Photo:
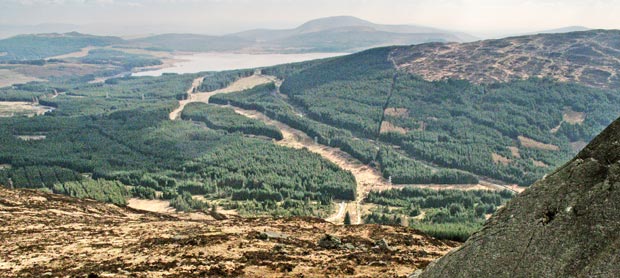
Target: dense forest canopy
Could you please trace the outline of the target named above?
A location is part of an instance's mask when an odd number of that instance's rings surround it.
[[[296,73],[287,78],[282,85],[281,92],[289,97],[289,101],[305,112],[309,118],[348,131],[362,138],[377,139],[381,142],[400,147],[409,157],[441,166],[461,170],[507,182],[528,185],[555,167],[563,163],[577,151],[574,147],[588,141],[620,114],[620,96],[617,91],[592,88],[572,83],[564,83],[546,79],[530,79],[505,83],[478,85],[462,80],[426,81],[407,72],[396,70],[388,58],[391,48],[379,48],[314,65]]]
[[[222,88],[240,76],[240,72],[225,72],[188,75],[167,75],[160,77],[130,77],[110,79],[103,83],[36,83],[0,90],[6,100],[20,100],[36,95],[40,102],[57,108],[53,112],[37,117],[0,118],[0,164],[5,165],[0,170],[0,183],[17,187],[40,188],[79,197],[85,197],[122,204],[130,196],[146,198],[164,198],[173,200],[172,204],[184,210],[189,206],[204,207],[204,203],[188,200],[183,193],[206,196],[209,200],[237,210],[242,214],[311,215],[324,215],[334,199],[352,200],[355,195],[355,180],[353,176],[315,154],[302,150],[295,150],[274,145],[268,137],[281,138],[281,133],[274,127],[241,117],[228,108],[213,107],[205,104],[189,105],[183,116],[206,124],[187,121],[170,121],[167,114],[178,105],[177,100],[185,98],[192,81],[201,76],[206,76],[203,85],[215,89]],[[43,136],[41,140],[23,140],[20,136]],[[247,137],[240,134],[265,136],[264,139]],[[58,95],[52,95],[51,90],[63,91]]]
[[[35,101],[56,109],[42,116],[0,118],[0,183],[16,187],[38,188],[79,197],[87,197],[123,205],[129,197],[168,199],[179,210],[205,209],[215,204],[234,209],[243,215],[271,214],[325,216],[335,200],[355,200],[358,193],[354,176],[316,154],[274,145],[284,137],[278,128],[237,114],[228,105],[259,111],[271,118],[303,132],[323,145],[339,148],[361,162],[378,170],[385,179],[393,184],[473,184],[489,180],[528,185],[565,161],[620,113],[620,96],[618,92],[535,78],[517,81],[479,85],[462,80],[427,81],[415,75],[396,69],[390,58],[392,47],[374,49],[342,57],[264,68],[261,73],[273,75],[282,80],[239,92],[215,94],[209,104],[189,103],[181,113],[181,120],[169,121],[169,113],[188,97],[188,90],[197,78],[203,81],[193,91],[212,92],[255,73],[254,69],[179,75],[170,73],[159,77],[117,77],[93,84],[93,76],[77,76],[44,82],[35,82],[0,88],[0,101]],[[426,218],[407,220],[418,228],[454,239],[464,239],[491,212],[512,196],[504,192],[438,193],[441,197],[407,188],[400,191],[370,192],[366,201],[379,206],[364,217],[366,222],[396,224],[423,211]],[[109,49],[96,49],[77,59],[86,64],[114,65],[112,73],[160,63],[155,57]],[[426,202],[442,199],[432,207]],[[205,197],[206,201],[195,199],[196,194]]]

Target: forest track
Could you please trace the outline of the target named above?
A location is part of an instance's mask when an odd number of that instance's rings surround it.
[[[195,92],[196,92],[198,88],[201,84],[204,78],[205,77],[200,77],[195,79],[194,79],[191,86],[188,90],[187,92],[188,98],[185,100],[180,100],[179,103],[179,107],[178,107],[172,111],[169,115],[170,120],[174,120],[178,119],[185,106],[186,105],[191,102]]]
[[[356,200],[345,203],[345,211],[349,213],[352,219],[354,219],[353,224],[362,224],[361,203],[371,190],[382,190],[394,188],[382,176],[378,170],[362,163],[347,153],[337,148],[322,145],[317,143],[305,133],[299,130],[293,128],[281,122],[274,120],[259,112],[254,110],[248,110],[232,106],[220,105],[232,108],[235,112],[246,117],[256,119],[279,128],[283,135],[283,139],[274,143],[282,146],[299,149],[305,149],[318,154],[327,160],[352,173],[356,179],[357,187],[357,193]],[[170,119],[174,120],[179,118],[184,107],[189,103],[196,102],[209,103],[209,98],[215,94],[224,93],[230,93],[252,88],[259,85],[277,81],[276,77],[263,75],[252,75],[252,76],[239,79],[225,88],[209,92],[196,92],[203,78],[197,78],[188,90],[188,99],[179,101],[180,106],[170,113]],[[339,210],[329,217],[325,218],[334,223],[343,223],[345,213],[340,213],[340,206]]]
[[[224,107],[230,107],[238,114],[261,121],[266,124],[276,126],[282,133],[283,139],[274,143],[283,146],[298,149],[304,149],[319,154],[325,159],[352,173],[355,178],[357,186],[356,199],[352,201],[339,201],[337,210],[324,220],[337,224],[343,224],[345,213],[348,212],[352,219],[352,224],[362,224],[362,202],[368,195],[371,190],[379,191],[403,187],[407,185],[394,185],[389,183],[376,168],[364,164],[354,157],[338,148],[323,145],[317,143],[305,133],[279,121],[270,118],[258,111],[245,109],[228,105],[218,105]],[[179,102],[181,106],[170,114],[171,120],[178,118],[187,103],[196,102],[209,103],[209,98],[215,94],[236,92],[252,88],[259,85],[278,81],[274,76],[253,75],[252,76],[239,79],[227,87],[210,92],[196,92],[195,88],[199,88],[202,78],[196,79],[188,91],[189,98]],[[481,184],[478,189],[501,189],[492,183]],[[430,186],[428,188],[441,190],[441,186]]]
[[[175,120],[179,118],[184,108],[188,103],[199,102],[208,103],[211,96],[221,93],[230,93],[250,89],[256,86],[273,82],[277,82],[277,78],[273,76],[269,76],[260,74],[256,74],[251,76],[239,79],[224,88],[208,92],[199,92],[198,89],[205,77],[201,77],[194,79],[191,86],[187,91],[188,99],[179,101],[179,107],[173,110],[169,115],[170,120]]]
[[[283,133],[283,139],[274,143],[282,146],[299,149],[305,149],[318,154],[345,170],[349,171],[354,175],[357,185],[356,196],[356,200],[347,202],[346,205],[346,210],[354,220],[353,224],[362,224],[361,203],[371,190],[383,190],[396,188],[385,180],[377,169],[364,164],[339,148],[331,147],[319,144],[302,131],[295,129],[281,122],[274,120],[259,112],[254,110],[248,110],[232,106],[224,106],[231,107],[237,113],[244,116],[262,121],[266,124],[276,126]],[[340,215],[338,210],[335,214],[327,218],[331,222],[341,224],[344,220],[344,214]]]

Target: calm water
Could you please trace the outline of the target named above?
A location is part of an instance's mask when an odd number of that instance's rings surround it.
[[[311,60],[345,55],[349,53],[315,53],[293,54],[246,54],[224,53],[199,53],[191,55],[182,55],[174,56],[174,59],[182,61],[175,64],[171,67],[157,70],[147,71],[132,74],[135,76],[158,76],[164,73],[176,73],[180,74],[187,73],[194,73],[204,71],[216,71],[263,67],[281,64]]]

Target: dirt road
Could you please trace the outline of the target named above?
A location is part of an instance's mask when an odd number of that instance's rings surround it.
[[[336,203],[339,209],[325,219],[333,223],[343,224],[345,212],[349,212],[354,224],[361,224],[363,211],[361,203],[371,190],[384,190],[403,187],[406,185],[393,185],[387,182],[378,170],[362,163],[347,153],[339,149],[319,144],[302,131],[293,128],[281,122],[272,119],[257,111],[223,105],[231,108],[237,113],[246,117],[259,120],[267,124],[278,127],[283,135],[283,139],[274,143],[283,146],[299,149],[304,148],[321,156],[353,174],[357,183],[357,195],[354,201]],[[195,80],[188,92],[189,96],[188,100],[180,101],[180,107],[174,110],[170,115],[171,120],[177,119],[186,104],[193,102],[201,102],[208,103],[210,97],[219,93],[229,93],[243,90],[267,83],[277,81],[274,76],[254,75],[249,77],[239,79],[226,88],[206,93],[193,93],[195,88],[199,86],[202,78]],[[488,182],[482,182],[478,185],[470,185],[468,189],[483,189],[498,190],[504,188]],[[457,187],[439,185],[429,186],[419,186],[434,189],[456,189]]]
[[[263,114],[257,111],[241,109],[241,108],[229,106],[237,113],[244,116],[262,121],[267,124],[273,125],[279,128],[283,135],[283,139],[276,142],[276,144],[297,149],[305,148],[324,157],[326,159],[336,164],[343,169],[351,172],[355,177],[357,184],[357,197],[355,201],[351,201],[347,203],[342,202],[339,206],[339,210],[327,219],[334,223],[343,223],[345,213],[340,211],[344,203],[345,211],[348,211],[354,221],[353,224],[361,224],[362,220],[360,205],[361,200],[363,200],[370,190],[378,190],[392,188],[376,169],[362,163],[345,152],[337,148],[330,147],[315,143],[314,140],[303,132],[293,128],[281,122],[269,118]],[[261,75],[254,75],[249,77],[239,79],[226,88],[210,92],[199,93],[195,93],[195,89],[199,86],[203,78],[198,78],[193,82],[192,86],[188,91],[189,98],[179,102],[179,107],[170,113],[170,120],[178,119],[183,109],[187,103],[196,102],[201,102],[208,103],[210,97],[219,93],[230,93],[252,88],[256,86],[276,81],[276,77]]]
[[[327,146],[319,144],[303,132],[293,128],[281,122],[272,119],[257,111],[243,109],[235,107],[231,107],[239,114],[262,121],[267,124],[276,126],[280,129],[284,138],[275,144],[298,149],[305,148],[312,152],[316,153],[328,160],[336,164],[343,169],[351,172],[355,177],[357,184],[357,196],[356,200],[347,203],[346,209],[354,220],[352,224],[361,224],[361,216],[360,203],[368,194],[372,190],[383,190],[393,188],[386,180],[382,178],[381,173],[376,169],[362,163],[347,153],[337,148]],[[342,223],[344,219],[344,214],[338,217],[338,211],[333,215],[328,218],[334,223]]]
[[[169,116],[170,120],[176,120],[180,115],[185,106],[189,103],[196,102],[201,102],[208,103],[210,97],[216,94],[223,93],[228,93],[240,91],[253,88],[253,87],[271,82],[276,82],[276,77],[257,74],[249,77],[239,79],[228,86],[224,88],[209,92],[198,92],[198,88],[201,84],[204,77],[197,78],[192,82],[192,86],[188,90],[188,99],[179,101],[179,107],[172,111]]]

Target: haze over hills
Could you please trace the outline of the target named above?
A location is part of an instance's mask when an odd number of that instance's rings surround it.
[[[432,42],[456,42],[471,41],[476,38],[463,33],[447,31],[423,26],[403,25],[384,25],[372,23],[358,18],[345,16],[316,19],[305,23],[296,28],[279,30],[258,29],[221,36],[216,36],[197,34],[160,34],[116,43],[146,48],[169,51],[182,51],[205,52],[211,51],[230,52],[258,52],[281,53],[319,52],[354,52],[373,47],[389,45],[405,45]],[[57,29],[63,31],[75,26],[69,25],[46,25],[46,28],[39,28],[40,32]],[[38,27],[34,26],[33,31]]]
[[[557,28],[539,31],[535,32],[530,32],[522,35],[533,34],[540,34],[561,33],[567,33],[571,32],[588,31],[593,29],[583,26],[567,26],[565,27]]]
[[[307,22],[294,29],[271,30],[267,29],[256,29],[218,37],[199,35],[187,35],[187,39],[180,35],[164,35],[135,40],[134,42],[147,43],[154,47],[172,50],[201,51],[221,51],[221,47],[212,47],[213,41],[219,39],[232,51],[285,52],[352,52],[378,46],[404,44],[415,44],[427,42],[451,42],[472,41],[473,37],[463,33],[446,31],[428,27],[403,25],[385,25],[375,24],[358,18],[347,16],[340,16],[317,19]],[[172,37],[187,42],[181,47],[176,47],[168,43]]]

